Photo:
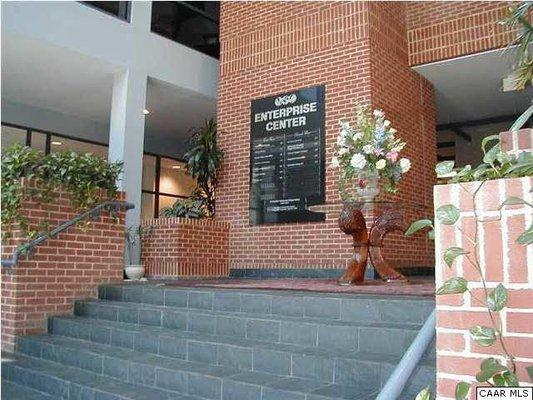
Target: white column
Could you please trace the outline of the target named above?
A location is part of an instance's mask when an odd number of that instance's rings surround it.
[[[142,163],[144,143],[144,135],[145,117],[143,113],[146,100],[147,74],[130,69],[116,74],[114,78],[110,123],[109,150],[109,162],[124,161],[124,168],[120,181],[118,182],[120,189],[126,192],[126,200],[134,204],[135,208],[127,212],[126,223],[127,227],[140,224],[142,177]]]
[[[148,32],[152,31],[151,30],[151,19],[152,1],[133,1],[129,3],[131,7],[130,17],[130,21],[131,25],[137,29]]]

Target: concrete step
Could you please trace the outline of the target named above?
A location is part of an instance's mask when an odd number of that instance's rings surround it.
[[[171,329],[136,325],[75,317],[56,317],[52,319],[51,329],[55,336],[60,335],[119,347],[178,359],[234,368],[244,371],[256,371],[317,380],[331,383],[354,384],[370,379],[381,384],[387,379],[400,357],[364,352],[350,352],[340,349],[323,349],[292,344],[276,344],[253,340],[186,332],[177,332]],[[19,350],[32,355],[40,354],[40,345],[32,343],[41,337],[21,338],[19,342]],[[425,371],[425,367],[434,367],[434,361],[429,356],[424,363],[421,374]]]
[[[163,390],[122,382],[116,379],[60,364],[18,354],[2,354],[2,378],[8,381],[32,390],[44,393],[55,399],[66,399],[70,400],[79,399],[112,400],[190,400],[174,392]],[[195,400],[201,399],[191,398]]]
[[[313,318],[331,321],[358,322],[413,323],[422,324],[436,305],[433,297],[397,296],[385,296],[362,294],[350,294],[320,293],[292,291],[236,290],[231,289],[195,288],[181,288],[150,284],[115,284],[100,286],[99,298],[103,300],[120,301],[198,310],[230,312],[236,315],[240,313],[264,315]]]
[[[5,400],[55,400],[55,398],[51,396],[41,392],[22,386],[12,382],[2,379],[1,386],[1,398]]]
[[[177,309],[172,307],[123,302],[86,300],[76,302],[74,313],[78,316],[114,322],[120,321],[141,326],[153,326],[188,332],[192,332],[277,343],[297,344],[329,350],[334,349],[346,351],[363,351],[371,353],[401,356],[410,344],[420,328],[419,324],[392,323],[364,321],[360,322],[330,321],[314,318],[294,317],[275,315],[262,315],[243,313],[236,314],[230,312]]]
[[[32,381],[36,380],[35,386],[42,388],[45,382],[56,377],[52,371],[61,370],[60,378],[69,372],[78,381],[83,379],[78,377],[86,373],[85,379],[89,380],[91,376],[111,379],[115,381],[141,383],[151,390],[160,390],[163,397],[149,397],[154,399],[172,398],[168,391],[184,394],[211,400],[279,400],[283,399],[312,400],[353,399],[369,400],[375,397],[378,390],[376,383],[371,380],[353,386],[325,383],[310,379],[305,379],[251,371],[241,372],[225,367],[215,367],[157,356],[146,356],[139,352],[121,350],[108,346],[91,344],[89,349],[81,343],[75,344],[63,341],[55,348],[42,347],[41,354],[46,356],[55,353],[54,357],[60,357],[53,362],[44,361],[28,357],[24,359],[23,370],[32,376]],[[63,367],[64,363],[78,359],[77,367],[91,368],[90,372],[69,366]],[[64,389],[55,388],[53,393],[62,395]],[[138,390],[133,398],[141,399],[142,390]],[[95,362],[95,354],[103,356],[100,362]],[[14,374],[20,373],[20,369],[15,368]],[[28,380],[20,379],[26,385]],[[41,376],[44,369],[46,377]]]

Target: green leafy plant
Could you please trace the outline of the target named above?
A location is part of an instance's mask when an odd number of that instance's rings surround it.
[[[515,37],[508,46],[517,46],[517,62],[514,74],[515,87],[520,90],[533,83],[533,58],[530,53],[530,46],[533,42],[533,27],[531,23],[531,13],[533,9],[533,2],[529,1],[511,5],[504,19],[500,23],[510,29],[514,30],[516,33]]]
[[[215,194],[218,182],[218,171],[224,156],[224,152],[218,147],[217,138],[217,123],[212,119],[205,121],[202,127],[198,128],[193,134],[191,138],[191,148],[185,155],[188,173],[197,180],[197,187],[193,202],[200,200],[205,204],[205,217],[213,217],[215,213]]]
[[[518,380],[516,373],[517,367],[514,356],[509,352],[501,326],[500,312],[505,308],[508,296],[506,288],[500,283],[493,289],[488,289],[479,254],[480,227],[485,221],[480,217],[476,201],[484,182],[492,179],[529,176],[533,175],[533,162],[531,154],[522,153],[518,156],[512,156],[502,151],[499,141],[495,136],[485,138],[482,144],[484,156],[483,163],[474,169],[469,166],[455,170],[453,162],[447,161],[437,164],[436,169],[438,178],[446,183],[459,183],[464,190],[462,182],[479,181],[473,195],[475,230],[473,234],[468,234],[459,228],[463,238],[471,244],[470,252],[458,246],[451,246],[444,251],[443,260],[451,270],[457,258],[464,257],[469,265],[478,273],[483,287],[483,298],[478,298],[469,287],[468,282],[465,278],[457,276],[447,280],[437,290],[436,295],[459,294],[469,292],[473,299],[485,306],[490,322],[490,326],[477,325],[470,328],[469,332],[472,339],[481,346],[487,347],[499,343],[506,361],[503,363],[493,357],[488,358],[483,361],[476,376],[478,382],[495,386],[518,386]],[[442,225],[455,225],[460,218],[460,210],[452,204],[444,204],[437,209],[435,217]],[[434,239],[434,222],[427,218],[413,222],[407,230],[405,235],[411,235],[423,229],[429,229],[430,237]],[[470,382],[460,382],[456,388],[455,396],[457,400],[467,399],[470,389]],[[499,208],[500,212],[505,206],[520,204],[533,207],[533,205],[518,197],[510,197],[503,202]],[[517,239],[519,244],[528,245],[533,242],[532,226]],[[486,151],[487,144],[495,141],[495,145]]]
[[[117,189],[116,182],[122,170],[122,163],[109,163],[101,158],[91,154],[79,154],[72,152],[54,153],[46,155],[42,152],[32,148],[16,144],[2,152],[1,161],[2,168],[1,175],[1,192],[2,209],[1,218],[3,239],[9,239],[11,228],[15,225],[30,238],[38,234],[36,229],[30,230],[27,219],[21,212],[22,203],[29,200],[44,203],[52,201],[58,188],[67,191],[72,206],[76,212],[80,212],[102,201],[103,195],[108,199],[117,198]],[[37,229],[46,230],[49,222],[44,220]],[[25,180],[32,180],[36,182],[35,186],[23,184]]]
[[[206,206],[205,202],[203,198],[195,198],[195,191],[190,199],[183,199],[176,201],[172,206],[161,208],[160,215],[164,217],[177,217],[192,218],[194,219],[206,217]]]

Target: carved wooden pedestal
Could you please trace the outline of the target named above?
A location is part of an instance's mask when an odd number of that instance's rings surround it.
[[[388,207],[384,209],[382,213],[375,218],[369,230],[367,228],[366,221],[362,211],[363,203],[355,203],[353,204],[345,204],[339,218],[339,227],[345,233],[353,237],[354,254],[345,273],[339,280],[339,284],[344,285],[349,285],[354,283],[363,282],[368,259],[381,278],[386,281],[407,281],[406,277],[397,271],[383,259],[382,248],[383,240],[387,233],[397,230],[404,231],[404,226],[402,214],[398,210],[393,207]]]

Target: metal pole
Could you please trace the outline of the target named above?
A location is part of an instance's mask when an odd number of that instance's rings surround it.
[[[422,357],[435,335],[435,311],[434,309],[418,333],[416,337],[402,358],[376,398],[376,400],[393,400],[399,397],[413,372],[419,363]]]

